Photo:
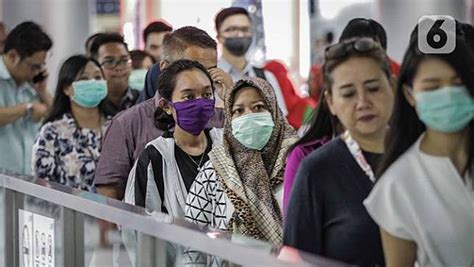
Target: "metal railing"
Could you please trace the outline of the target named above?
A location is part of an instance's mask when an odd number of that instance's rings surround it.
[[[3,172],[0,176],[0,188],[3,192],[3,225],[0,229],[4,235],[4,258],[0,265],[9,266],[20,266],[20,259],[21,249],[19,245],[19,209],[27,209],[29,199],[33,199],[56,207],[56,213],[60,213],[57,232],[62,236],[55,239],[59,241],[53,253],[60,254],[56,266],[88,266],[89,262],[85,262],[84,256],[85,250],[83,239],[95,234],[84,231],[84,217],[106,221],[117,225],[122,229],[131,229],[142,235],[142,245],[136,248],[137,257],[130,260],[137,266],[148,266],[167,265],[166,261],[157,257],[166,255],[165,250],[168,243],[201,252],[205,255],[218,258],[233,264],[247,266],[319,266],[338,265],[338,263],[303,253],[297,252],[298,260],[291,263],[278,259],[277,254],[278,250],[265,243],[256,241],[239,243],[232,241],[232,235],[210,229],[202,229],[181,219],[171,217],[162,213],[148,214],[143,208],[131,205],[93,193],[87,192],[44,180],[25,176],[21,176]],[[250,243],[254,245],[244,245]]]

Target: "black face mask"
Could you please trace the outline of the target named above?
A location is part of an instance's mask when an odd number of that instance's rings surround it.
[[[249,48],[252,42],[252,37],[233,37],[231,38],[225,38],[224,45],[226,48],[232,55],[237,56],[241,56],[245,55]]]

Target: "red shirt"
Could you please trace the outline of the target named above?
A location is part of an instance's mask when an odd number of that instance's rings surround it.
[[[311,109],[315,108],[316,104],[310,97],[302,98],[297,92],[288,74],[288,71],[285,65],[281,61],[275,60],[269,60],[264,67],[264,69],[271,72],[277,79],[281,89],[285,102],[288,111],[287,118],[288,122],[297,130],[302,125],[304,116],[307,108]]]

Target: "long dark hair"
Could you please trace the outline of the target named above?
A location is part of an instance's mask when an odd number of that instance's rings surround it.
[[[172,99],[172,94],[176,86],[177,77],[182,71],[197,69],[203,72],[208,78],[211,83],[213,93],[215,91],[212,79],[206,68],[197,61],[188,60],[182,59],[184,60],[178,60],[168,66],[162,71],[157,80],[156,86],[158,94],[164,99],[170,103]],[[161,107],[157,107],[154,114],[155,123],[155,127],[163,131],[167,134],[173,129],[175,125],[175,121],[172,115],[166,113]]]
[[[321,94],[319,102],[316,108],[313,112],[311,120],[313,120],[308,131],[288,150],[291,151],[297,146],[316,140],[327,138],[331,138],[341,133],[344,127],[336,116],[332,115],[325,100],[327,94],[331,94],[333,82],[331,75],[332,71],[338,66],[353,57],[365,57],[373,59],[380,67],[384,72],[389,80],[391,79],[391,71],[388,58],[384,50],[379,45],[375,48],[367,52],[355,52],[357,51],[350,52],[344,57],[326,60],[322,67],[323,75],[323,90],[321,90]],[[349,42],[354,40],[344,41],[342,42]]]
[[[44,121],[45,124],[56,120],[61,118],[65,114],[71,112],[71,104],[70,97],[64,93],[64,88],[71,85],[76,79],[84,70],[87,64],[90,62],[94,63],[101,71],[103,76],[103,70],[100,65],[97,61],[92,58],[82,55],[74,55],[67,59],[62,65],[60,69],[54,99],[48,115]],[[102,104],[104,103],[103,100],[99,107],[100,112],[103,113]]]
[[[425,125],[420,121],[414,107],[409,104],[403,92],[405,86],[411,86],[415,75],[421,62],[427,58],[438,58],[449,64],[456,72],[460,77],[463,83],[467,88],[472,96],[474,96],[474,58],[466,44],[462,38],[456,37],[456,46],[453,52],[448,54],[424,54],[418,48],[418,40],[416,34],[416,27],[408,48],[405,53],[400,72],[397,89],[395,95],[394,108],[390,123],[390,128],[385,139],[385,152],[376,174],[378,178],[404,153],[414,144],[419,137],[426,129]],[[470,150],[469,155],[471,163],[474,152],[473,126],[474,122],[472,120],[469,125]]]

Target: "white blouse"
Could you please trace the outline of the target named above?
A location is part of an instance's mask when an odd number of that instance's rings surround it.
[[[463,182],[473,178],[462,179],[454,165],[449,158],[429,155],[420,150],[420,145],[423,135],[387,170],[376,184],[370,195],[364,202],[367,211],[380,227],[392,235],[404,239],[414,241],[417,246],[417,263],[421,266],[474,266],[474,191],[471,183],[467,184]]]

